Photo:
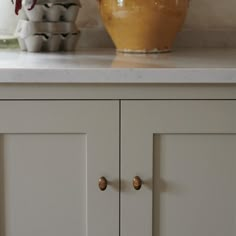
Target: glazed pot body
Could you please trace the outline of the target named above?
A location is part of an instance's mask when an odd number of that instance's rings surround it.
[[[99,0],[100,12],[105,26],[113,41],[116,46],[118,51],[129,52],[159,52],[172,50],[171,49],[177,33],[181,28],[184,22],[188,8],[189,0]]]

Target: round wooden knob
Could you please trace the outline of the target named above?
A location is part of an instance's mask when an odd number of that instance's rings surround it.
[[[99,188],[101,191],[105,191],[107,187],[108,183],[107,179],[104,177],[100,177],[98,184]]]
[[[133,179],[133,186],[135,190],[140,190],[142,186],[142,181],[140,177],[139,176],[135,176]]]

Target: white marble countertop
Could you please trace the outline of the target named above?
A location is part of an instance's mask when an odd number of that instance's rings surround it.
[[[83,50],[73,53],[29,53],[16,50],[2,50],[0,52],[0,83],[236,83],[236,49],[178,49],[172,53],[143,55],[131,54],[117,54],[113,49],[97,49]]]

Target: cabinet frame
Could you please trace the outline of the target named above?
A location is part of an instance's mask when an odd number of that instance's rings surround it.
[[[121,105],[121,114],[118,114],[114,117],[119,124],[119,116],[123,117],[124,113],[122,110],[123,104],[127,102],[136,103],[143,103],[145,99],[148,102],[172,102],[173,99],[177,102],[194,101],[202,103],[213,100],[216,102],[228,102],[228,100],[236,101],[236,84],[108,84],[25,84],[11,83],[13,84],[0,84],[0,99],[4,102],[38,102],[42,101],[49,102],[57,101],[70,102],[82,101],[87,102],[95,102],[100,100],[113,101],[118,104],[119,102]],[[126,175],[116,178],[116,189],[120,181],[121,185],[121,190],[124,191],[131,191],[132,186],[131,181],[132,181],[133,173],[142,174],[142,170],[135,170],[127,177]],[[155,130],[152,128],[148,130],[141,129],[136,135],[141,133],[146,137],[145,142],[150,149],[148,152],[148,159],[152,158],[153,156],[151,152],[152,148],[151,143],[153,143],[153,135],[163,133],[159,130]],[[135,132],[130,136],[124,139],[124,135],[122,131],[122,127],[118,127],[120,136],[116,139],[120,139],[120,143],[121,147],[119,157],[120,155],[120,166],[125,165],[125,159],[129,157],[123,154],[123,148],[125,140],[135,137]],[[6,115],[4,126],[0,129],[0,133],[12,132],[6,128],[9,123]],[[125,236],[129,234],[125,233],[122,233],[123,222],[122,215],[122,208],[120,205],[121,216],[119,216],[121,224],[120,232],[120,236]],[[235,126],[233,133],[229,122],[225,130],[235,135]],[[148,165],[143,172],[150,169],[152,164],[148,160]],[[135,115],[134,118],[136,124],[138,124],[139,115]],[[14,128],[20,132],[24,129],[24,124],[21,128]],[[74,132],[73,127],[69,128],[69,132]],[[135,230],[141,235],[142,230],[138,231],[139,227]],[[149,185],[152,188],[152,182],[150,178]],[[52,132],[55,132],[55,130],[52,124]],[[142,127],[142,123],[140,122],[138,127]],[[120,203],[122,204],[122,191],[121,196]],[[146,225],[148,225],[152,228],[151,222]],[[225,117],[225,122],[230,121]],[[147,221],[151,218],[148,216],[146,220]],[[120,169],[121,174],[125,173]],[[19,109],[16,105],[14,109]],[[36,110],[34,114],[39,114]],[[223,133],[223,129],[218,131]],[[163,132],[168,132],[168,130],[163,130]],[[209,133],[214,132],[209,129]],[[137,154],[141,157],[142,153]],[[123,121],[121,121],[121,125],[123,125]],[[132,128],[134,124],[130,124]],[[143,150],[143,154],[147,152]],[[152,198],[148,195],[150,200]],[[104,170],[104,175],[106,174]]]

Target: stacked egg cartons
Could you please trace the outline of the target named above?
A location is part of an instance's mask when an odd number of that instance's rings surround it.
[[[79,0],[38,0],[37,3],[32,10],[28,10],[30,7],[30,0],[24,0],[23,3],[23,7],[21,17],[16,30],[16,34],[20,47],[24,51],[34,52],[47,51],[71,51],[75,49],[79,36],[79,32],[77,28],[75,23],[79,10],[81,6]]]

